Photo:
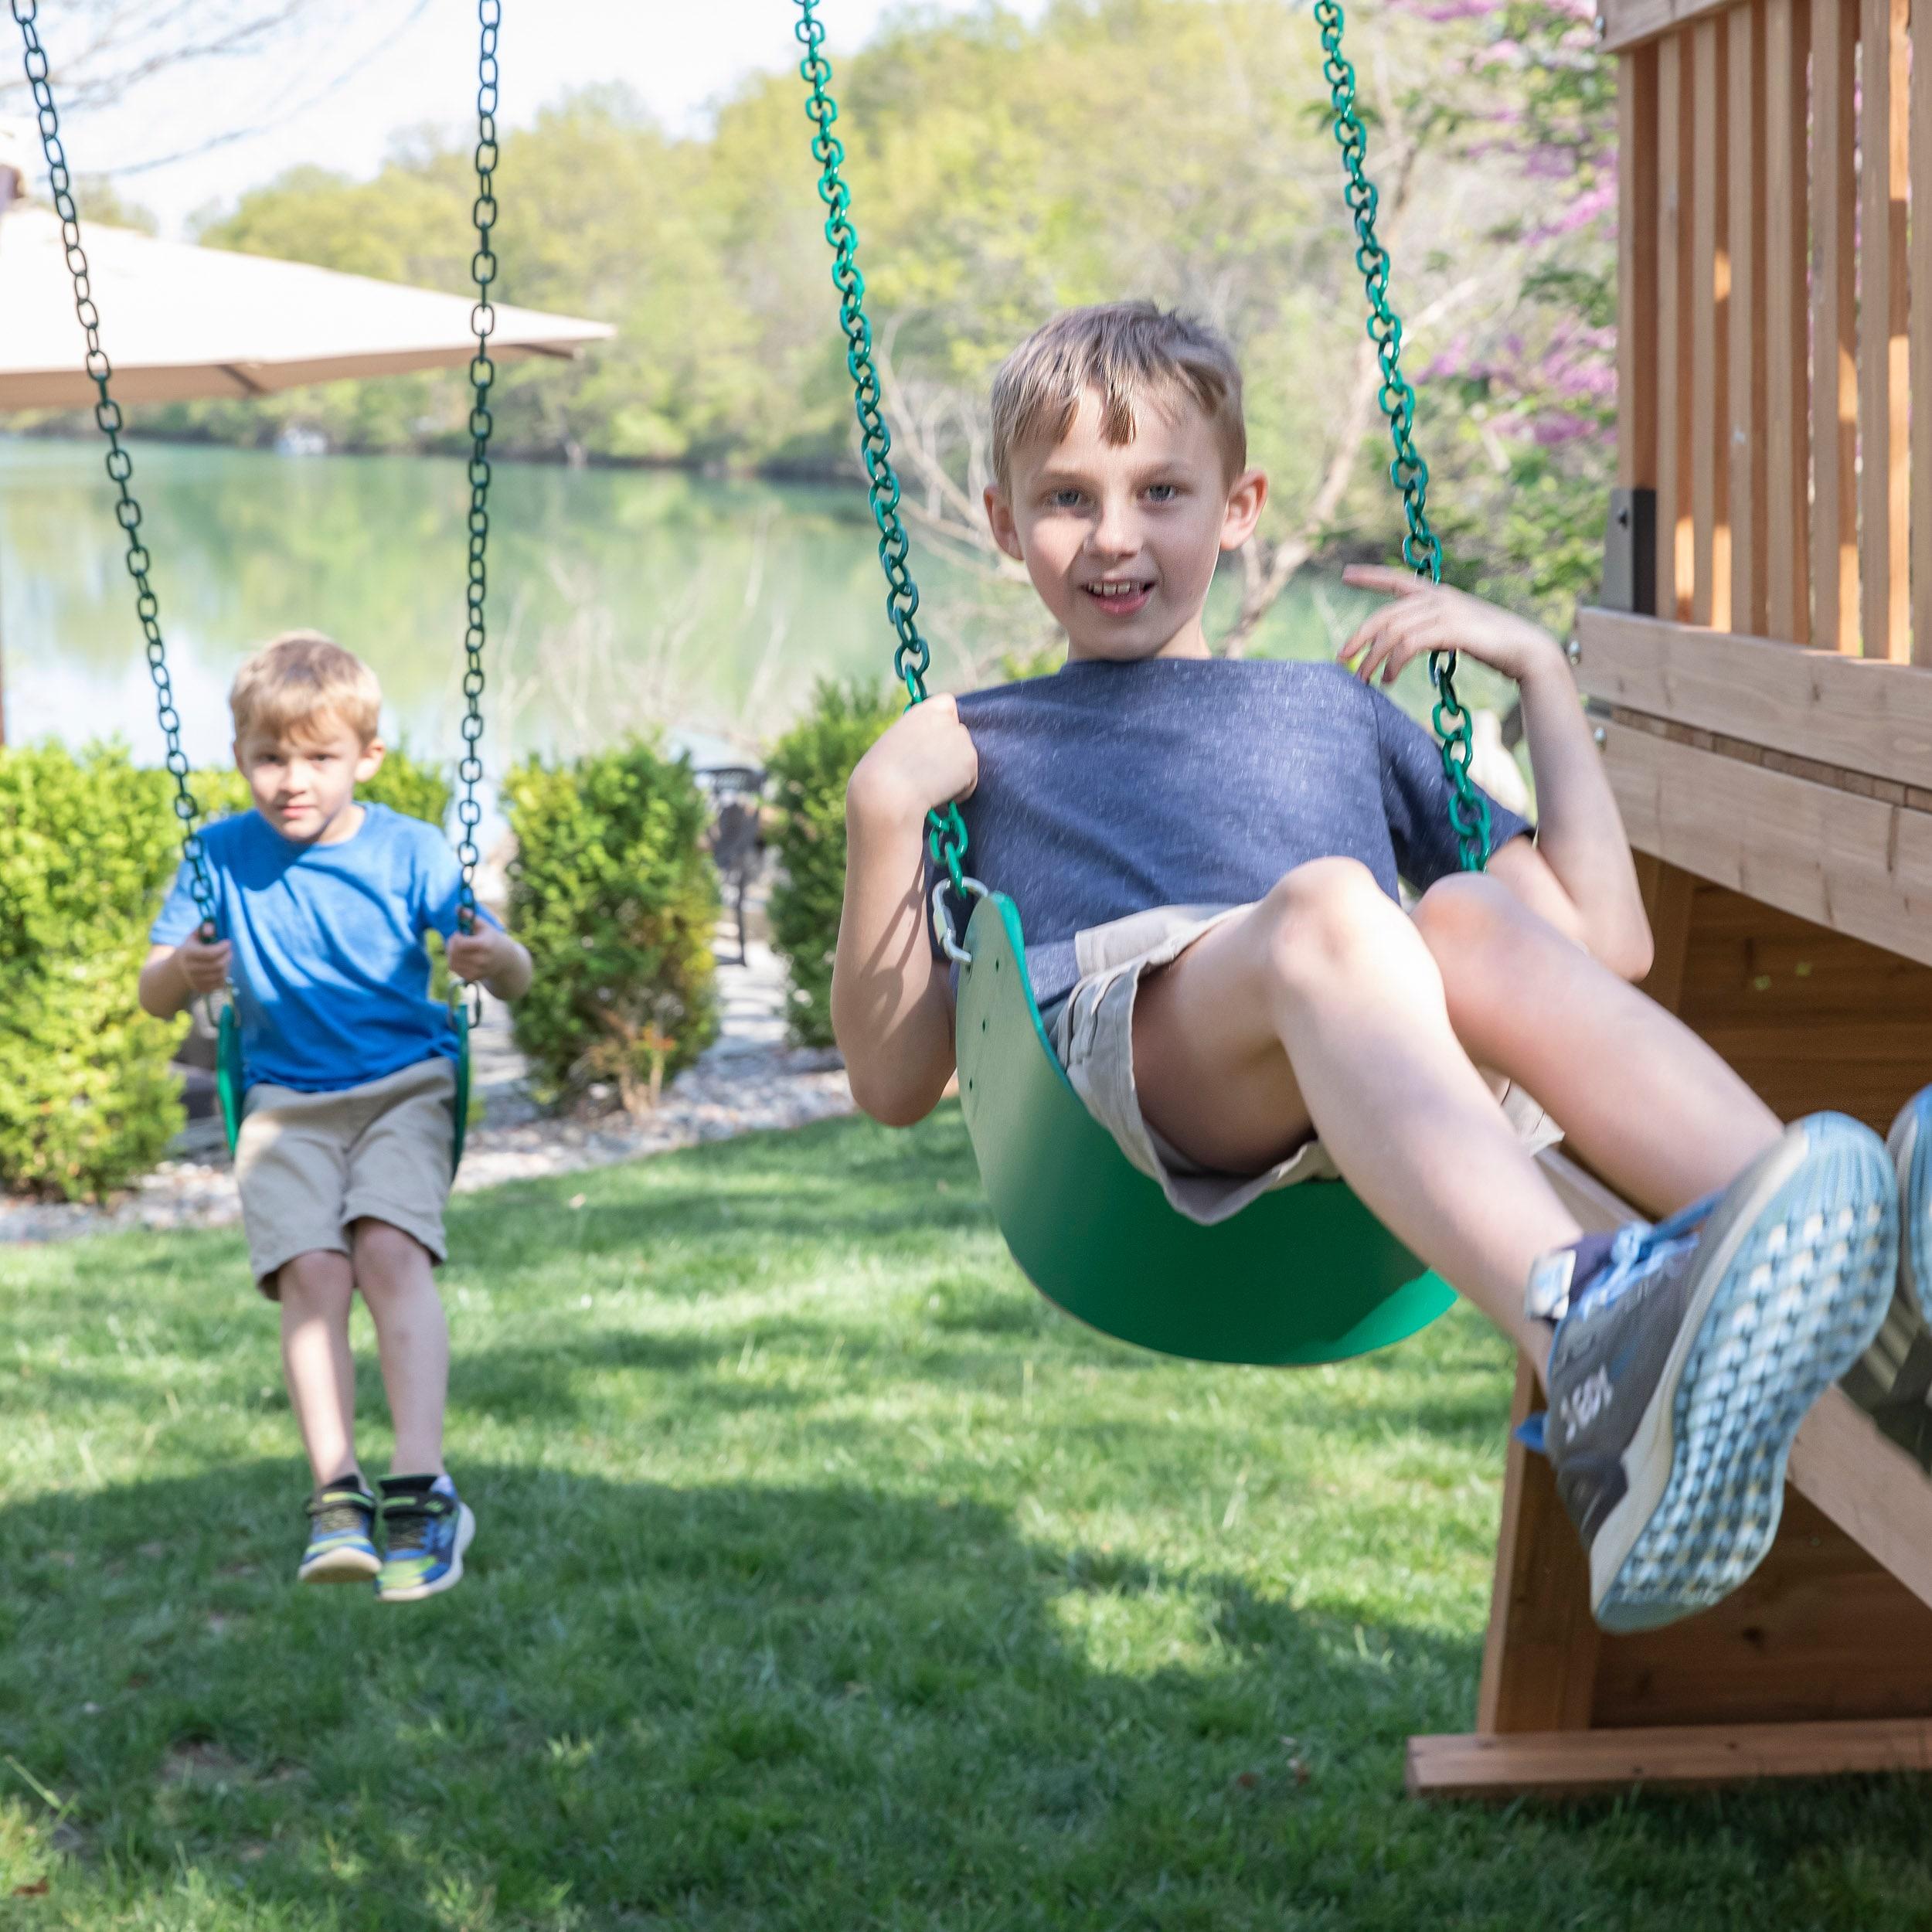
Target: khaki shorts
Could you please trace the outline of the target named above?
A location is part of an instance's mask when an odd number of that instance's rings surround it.
[[[362,1086],[329,1093],[304,1093],[267,1083],[249,1089],[236,1153],[236,1169],[252,1269],[264,1294],[278,1299],[276,1273],[289,1260],[311,1250],[350,1253],[348,1230],[358,1219],[379,1219],[413,1237],[439,1264],[447,1253],[442,1213],[452,1180],[455,1073],[451,1060],[436,1056]]]
[[[1132,1064],[1132,1021],[1137,990],[1143,975],[1166,965],[1213,927],[1251,910],[1243,906],[1158,907],[1077,934],[1075,947],[1080,978],[1066,998],[1043,1016],[1049,1038],[1075,1090],[1094,1118],[1109,1131],[1131,1165],[1159,1182],[1172,1206],[1202,1225],[1226,1220],[1267,1192],[1310,1181],[1342,1178],[1319,1139],[1311,1138],[1263,1174],[1237,1176],[1202,1169],[1161,1138],[1141,1115]],[[1561,1139],[1561,1131],[1529,1095],[1505,1083],[1498,1098],[1523,1145],[1533,1154]]]

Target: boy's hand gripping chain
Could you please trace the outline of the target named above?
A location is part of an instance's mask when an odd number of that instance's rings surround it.
[[[794,31],[806,51],[799,73],[811,89],[804,111],[818,130],[810,145],[821,168],[818,192],[828,212],[824,231],[835,254],[832,277],[841,294],[839,320],[848,342],[847,366],[853,385],[871,507],[881,536],[877,550],[887,583],[886,611],[899,639],[893,656],[893,672],[908,692],[908,707],[926,699],[930,651],[917,624],[919,594],[909,566],[909,542],[899,514],[902,489],[890,459],[891,436],[883,413],[880,386],[872,357],[871,328],[864,309],[865,284],[855,259],[858,237],[849,214],[850,191],[839,174],[845,150],[831,129],[839,111],[828,90],[832,66],[821,49],[825,32],[815,12],[816,0],[797,0],[801,16]],[[956,803],[928,814],[928,844],[933,859],[947,876],[934,896],[936,920],[949,954],[962,959],[939,904],[944,883],[963,898],[977,887],[963,872],[968,836]]]
[[[12,0],[12,13],[23,36],[25,70],[36,105],[40,139],[74,293],[76,311],[86,338],[85,370],[98,391],[93,413],[109,445],[104,467],[117,492],[116,517],[127,538],[125,566],[137,588],[136,605],[166,748],[165,767],[175,781],[173,808],[182,833],[182,849],[204,944],[219,937],[215,898],[197,824],[200,811],[188,784],[189,763],[180,742],[181,719],[175,704],[156,596],[148,581],[151,556],[139,532],[143,512],[131,490],[132,456],[120,441],[122,413],[109,392],[112,366],[100,339],[100,315],[92,295],[90,274],[49,79],[49,61],[36,32],[37,0]]]
[[[1366,173],[1367,136],[1355,106],[1355,74],[1342,49],[1345,17],[1339,0],[1316,0],[1313,10],[1325,54],[1323,74],[1330,87],[1334,128],[1347,178],[1345,193],[1356,232],[1355,264],[1363,278],[1369,308],[1367,332],[1376,349],[1383,378],[1378,400],[1388,422],[1394,452],[1389,476],[1403,500],[1406,528],[1403,546],[1403,560],[1419,574],[1439,583],[1443,553],[1427,516],[1428,471],[1413,443],[1415,393],[1400,369],[1402,323],[1387,300],[1391,260],[1375,232],[1379,194]],[[1432,715],[1451,790],[1449,815],[1464,870],[1483,870],[1492,836],[1488,801],[1471,782],[1469,769],[1473,752],[1472,721],[1454,689],[1457,653],[1432,651],[1428,663],[1437,696]]]

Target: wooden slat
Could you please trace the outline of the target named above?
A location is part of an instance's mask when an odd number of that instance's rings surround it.
[[[1729,526],[1726,510],[1728,466],[1723,459],[1727,420],[1727,304],[1730,269],[1726,243],[1728,151],[1725,15],[1702,16],[1691,27],[1692,271],[1690,301],[1690,487],[1693,553],[1691,615],[1693,623],[1728,628],[1730,620]]]
[[[1728,215],[1727,375],[1730,533],[1728,625],[1758,635],[1766,628],[1766,585],[1764,570],[1767,476],[1764,451],[1766,319],[1762,284],[1765,155],[1760,134],[1764,66],[1760,0],[1745,0],[1723,16],[1727,39]]]
[[[1692,748],[1613,723],[1605,729],[1606,765],[1631,845],[1723,886],[1922,963],[1932,964],[1932,813],[1916,811]]]
[[[1854,92],[1857,0],[1815,0],[1812,9],[1811,216],[1811,384],[1813,476],[1811,638],[1818,646],[1847,651],[1855,649],[1859,602],[1856,497],[1857,402]]]
[[[1690,253],[1688,107],[1689,65],[1682,36],[1672,36],[1657,48],[1658,114],[1657,226],[1658,296],[1655,321],[1657,378],[1656,597],[1658,614],[1683,620],[1690,616],[1689,397],[1688,311]],[[1640,313],[1630,318],[1640,330],[1654,325]]]
[[[1862,650],[1867,658],[1909,655],[1908,509],[1906,478],[1907,336],[1906,266],[1906,96],[1903,82],[1907,0],[1860,0],[1859,80],[1860,230],[1858,348],[1860,437],[1859,518]]]
[[[1764,265],[1765,345],[1766,630],[1774,638],[1804,643],[1810,636],[1809,535],[1806,289],[1805,131],[1808,113],[1809,0],[1766,0],[1764,21],[1765,224]]]
[[[1621,321],[1618,333],[1618,481],[1623,488],[1654,487],[1656,479],[1658,406],[1658,63],[1656,49],[1645,47],[1619,63],[1619,277]]]
[[[1926,56],[1914,63],[1911,76],[1909,168],[1912,208],[1908,259],[1910,270],[1910,359],[1914,390],[1922,399],[1932,398],[1932,32],[1922,32]],[[1910,507],[1911,658],[1915,664],[1932,666],[1932,407],[1923,407],[1913,413],[1910,431],[1911,464],[1917,479]]]
[[[1932,785],[1932,669],[1814,654],[1794,655],[1767,641],[1595,609],[1579,612],[1579,683],[1587,695],[1611,704],[1907,786]]]
[[[1663,1727],[1496,1736],[1417,1736],[1409,1740],[1405,1782],[1412,1796],[1502,1800],[1522,1794],[1576,1795],[1634,1784],[1709,1786],[1779,1777],[1812,1777],[1932,1770],[1932,1719],[1904,1718],[1786,1724]]]
[[[1733,0],[1600,0],[1599,10],[1605,26],[1601,46],[1607,51],[1617,52],[1631,49],[1733,4]]]

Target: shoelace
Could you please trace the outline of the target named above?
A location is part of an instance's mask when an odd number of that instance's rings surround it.
[[[375,1509],[374,1498],[365,1492],[344,1488],[331,1488],[311,1499],[307,1507],[314,1533],[318,1535],[366,1529]]]
[[[392,1557],[400,1551],[423,1549],[429,1546],[433,1524],[453,1513],[455,1505],[453,1499],[434,1492],[423,1496],[383,1502],[383,1512],[388,1549]]]
[[[1604,1266],[1577,1296],[1572,1298],[1566,1287],[1528,1309],[1532,1316],[1555,1321],[1569,1318],[1587,1320],[1611,1307],[1631,1287],[1660,1267],[1695,1247],[1699,1230],[1723,1192],[1716,1190],[1663,1220],[1655,1223],[1632,1223],[1616,1231]]]

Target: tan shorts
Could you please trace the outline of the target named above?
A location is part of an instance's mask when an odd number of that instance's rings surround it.
[[[1045,1016],[1048,1035],[1077,1094],[1136,1168],[1159,1182],[1170,1204],[1192,1220],[1209,1225],[1228,1219],[1267,1192],[1308,1181],[1342,1178],[1319,1139],[1311,1138],[1263,1174],[1240,1176],[1203,1170],[1162,1138],[1141,1115],[1133,1069],[1132,1023],[1136,992],[1142,976],[1171,962],[1210,929],[1250,907],[1161,906],[1077,934],[1075,947],[1080,978],[1066,998]],[[1536,1152],[1561,1139],[1561,1131],[1529,1095],[1505,1082],[1498,1098],[1526,1148]]]
[[[311,1250],[350,1253],[348,1230],[355,1220],[371,1217],[394,1226],[417,1240],[439,1264],[447,1253],[442,1214],[452,1179],[455,1075],[452,1061],[437,1056],[375,1081],[338,1092],[305,1093],[266,1083],[249,1089],[236,1153],[236,1170],[252,1268],[263,1294],[278,1299],[276,1274],[284,1263]]]

